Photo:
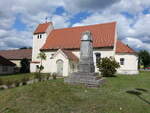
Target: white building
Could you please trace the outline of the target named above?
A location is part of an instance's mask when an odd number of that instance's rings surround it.
[[[116,61],[120,63],[121,67],[119,68],[117,72],[123,74],[137,74],[138,72],[138,57],[135,51],[117,39],[117,33],[116,22],[100,24],[85,26],[76,27],[59,29],[54,29],[53,24],[50,22],[47,23],[39,24],[37,28],[33,34],[33,42],[32,57],[31,68],[31,72],[36,72],[37,70],[38,65],[40,65],[40,59],[37,58],[38,54],[40,51],[45,52],[46,56],[47,56],[46,60],[43,61],[44,70],[41,72],[46,73],[51,73],[55,72],[59,74],[57,75],[67,76],[72,72],[77,71],[77,65],[79,60],[80,54],[80,40],[82,32],[89,31],[92,33],[93,42],[93,46],[94,50],[93,54],[95,66],[95,70],[98,71],[97,67],[96,66],[96,59],[106,57],[113,57],[117,60]]]

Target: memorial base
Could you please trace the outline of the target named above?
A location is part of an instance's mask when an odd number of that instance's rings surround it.
[[[80,72],[77,72],[70,74],[70,76],[66,77],[64,80],[65,83],[68,83],[73,85],[82,84],[88,87],[99,87],[103,82],[104,84],[105,79],[101,77],[97,77],[96,74],[97,73],[90,73]]]

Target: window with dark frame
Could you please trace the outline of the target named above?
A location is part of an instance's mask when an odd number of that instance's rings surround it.
[[[38,40],[39,39],[39,35],[37,35]]]
[[[42,35],[40,33],[40,38],[42,38]]]
[[[95,53],[96,59],[96,63],[98,63],[98,62],[101,58],[101,53]]]
[[[125,58],[124,60],[124,58],[120,58],[120,65],[124,65]]]

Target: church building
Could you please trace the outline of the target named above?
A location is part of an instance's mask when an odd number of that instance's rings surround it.
[[[44,66],[43,73],[56,73],[60,76],[67,76],[70,74],[68,73],[76,72],[80,57],[80,41],[82,33],[86,31],[90,31],[92,35],[93,45],[93,54],[95,69],[96,72],[98,72],[98,68],[96,67],[96,63],[98,59],[106,57],[111,57],[115,58],[118,63],[119,61],[120,67],[117,71],[117,73],[122,74],[138,74],[138,58],[137,54],[133,49],[126,45],[118,39],[117,34],[117,27],[116,22],[105,23],[101,24],[92,25],[75,27],[68,28],[54,29],[53,24],[52,22],[45,22],[47,23],[39,24],[38,26],[34,32],[33,35],[33,43],[32,56],[32,60],[30,66],[30,71],[33,72],[37,72],[37,68],[41,63],[40,59],[36,58],[40,52],[44,52],[46,55],[46,60],[41,61],[43,66]]]

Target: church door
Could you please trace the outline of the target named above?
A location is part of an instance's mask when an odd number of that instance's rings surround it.
[[[57,60],[56,65],[57,63],[57,72],[58,76],[63,76],[63,61],[61,60]]]

